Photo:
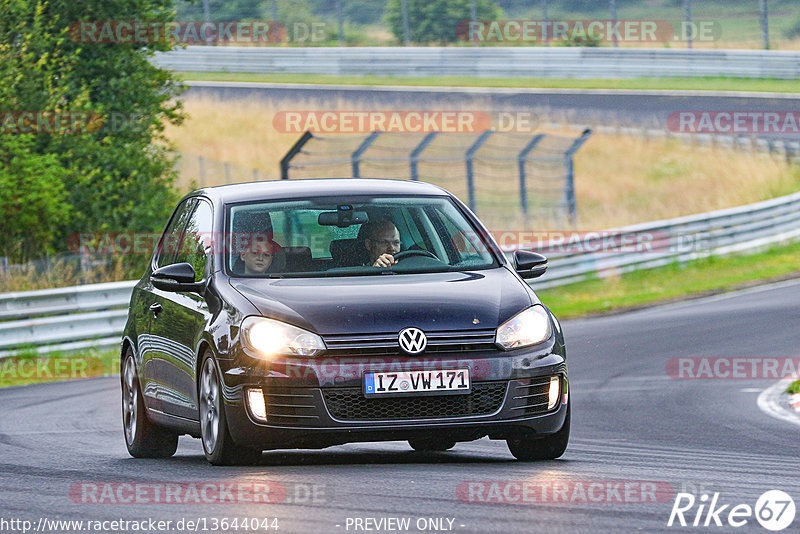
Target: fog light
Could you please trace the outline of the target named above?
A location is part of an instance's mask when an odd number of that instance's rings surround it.
[[[262,422],[266,422],[267,418],[266,407],[264,395],[262,389],[247,389],[247,398],[250,411],[254,418]]]
[[[558,377],[551,377],[549,389],[548,410],[554,408],[558,402],[560,397],[560,381]]]

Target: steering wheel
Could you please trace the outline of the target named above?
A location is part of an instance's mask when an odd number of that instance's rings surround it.
[[[409,250],[401,251],[393,255],[393,257],[396,261],[400,261],[407,258],[417,256],[423,256],[432,258],[438,260],[438,257],[434,254],[427,250],[421,249],[411,249]]]

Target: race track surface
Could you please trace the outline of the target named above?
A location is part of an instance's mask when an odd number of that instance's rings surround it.
[[[729,379],[678,380],[667,375],[667,362],[674,357],[799,357],[800,349],[800,282],[789,283],[603,318],[565,322],[573,408],[572,441],[562,460],[527,464],[514,461],[503,442],[484,440],[457,445],[453,452],[424,454],[411,451],[407,444],[398,442],[340,446],[318,451],[274,451],[264,453],[260,466],[217,468],[206,465],[199,440],[182,437],[176,457],[168,460],[138,460],[128,457],[122,435],[117,377],[1,389],[0,393],[0,518],[31,520],[36,527],[40,518],[85,520],[158,519],[175,521],[205,519],[209,529],[213,518],[256,517],[278,518],[280,532],[356,532],[354,518],[411,518],[409,532],[419,532],[416,522],[421,518],[450,518],[455,532],[649,532],[658,531],[767,532],[751,517],[744,527],[667,528],[676,492],[719,494],[719,504],[754,504],[769,489],[785,490],[800,505],[800,427],[765,415],[755,403],[759,393],[775,380]],[[184,487],[206,483],[261,483],[287,490],[282,503],[197,504],[185,498],[179,504],[149,504],[144,496],[132,503],[116,503],[107,495],[103,504],[92,504],[91,489],[109,483],[184,483]],[[523,501],[512,483],[523,481],[548,489],[545,497]],[[638,502],[636,491],[644,481],[657,484],[656,502]],[[469,492],[468,482],[482,482],[485,493]],[[634,488],[631,496],[606,490],[619,482],[616,488]],[[582,495],[592,481],[607,489]],[[798,532],[799,518],[785,532]],[[685,517],[693,521],[697,505]],[[497,488],[509,488],[505,497]]]

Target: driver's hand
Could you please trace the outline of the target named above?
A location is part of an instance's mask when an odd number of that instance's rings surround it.
[[[398,263],[398,261],[394,259],[393,255],[385,253],[379,256],[372,266],[378,267],[382,267],[387,268]]]

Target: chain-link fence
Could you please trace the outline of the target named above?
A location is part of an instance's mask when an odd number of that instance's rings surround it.
[[[443,133],[411,134],[373,132],[363,136],[321,136],[310,133],[304,134],[281,161],[281,175],[282,179],[295,178],[364,177],[421,180],[442,186],[461,198],[491,226],[523,228],[533,220],[574,222],[576,211],[573,156],[592,134],[588,129],[577,137],[543,134],[527,134],[489,131],[467,134],[447,134]]]

